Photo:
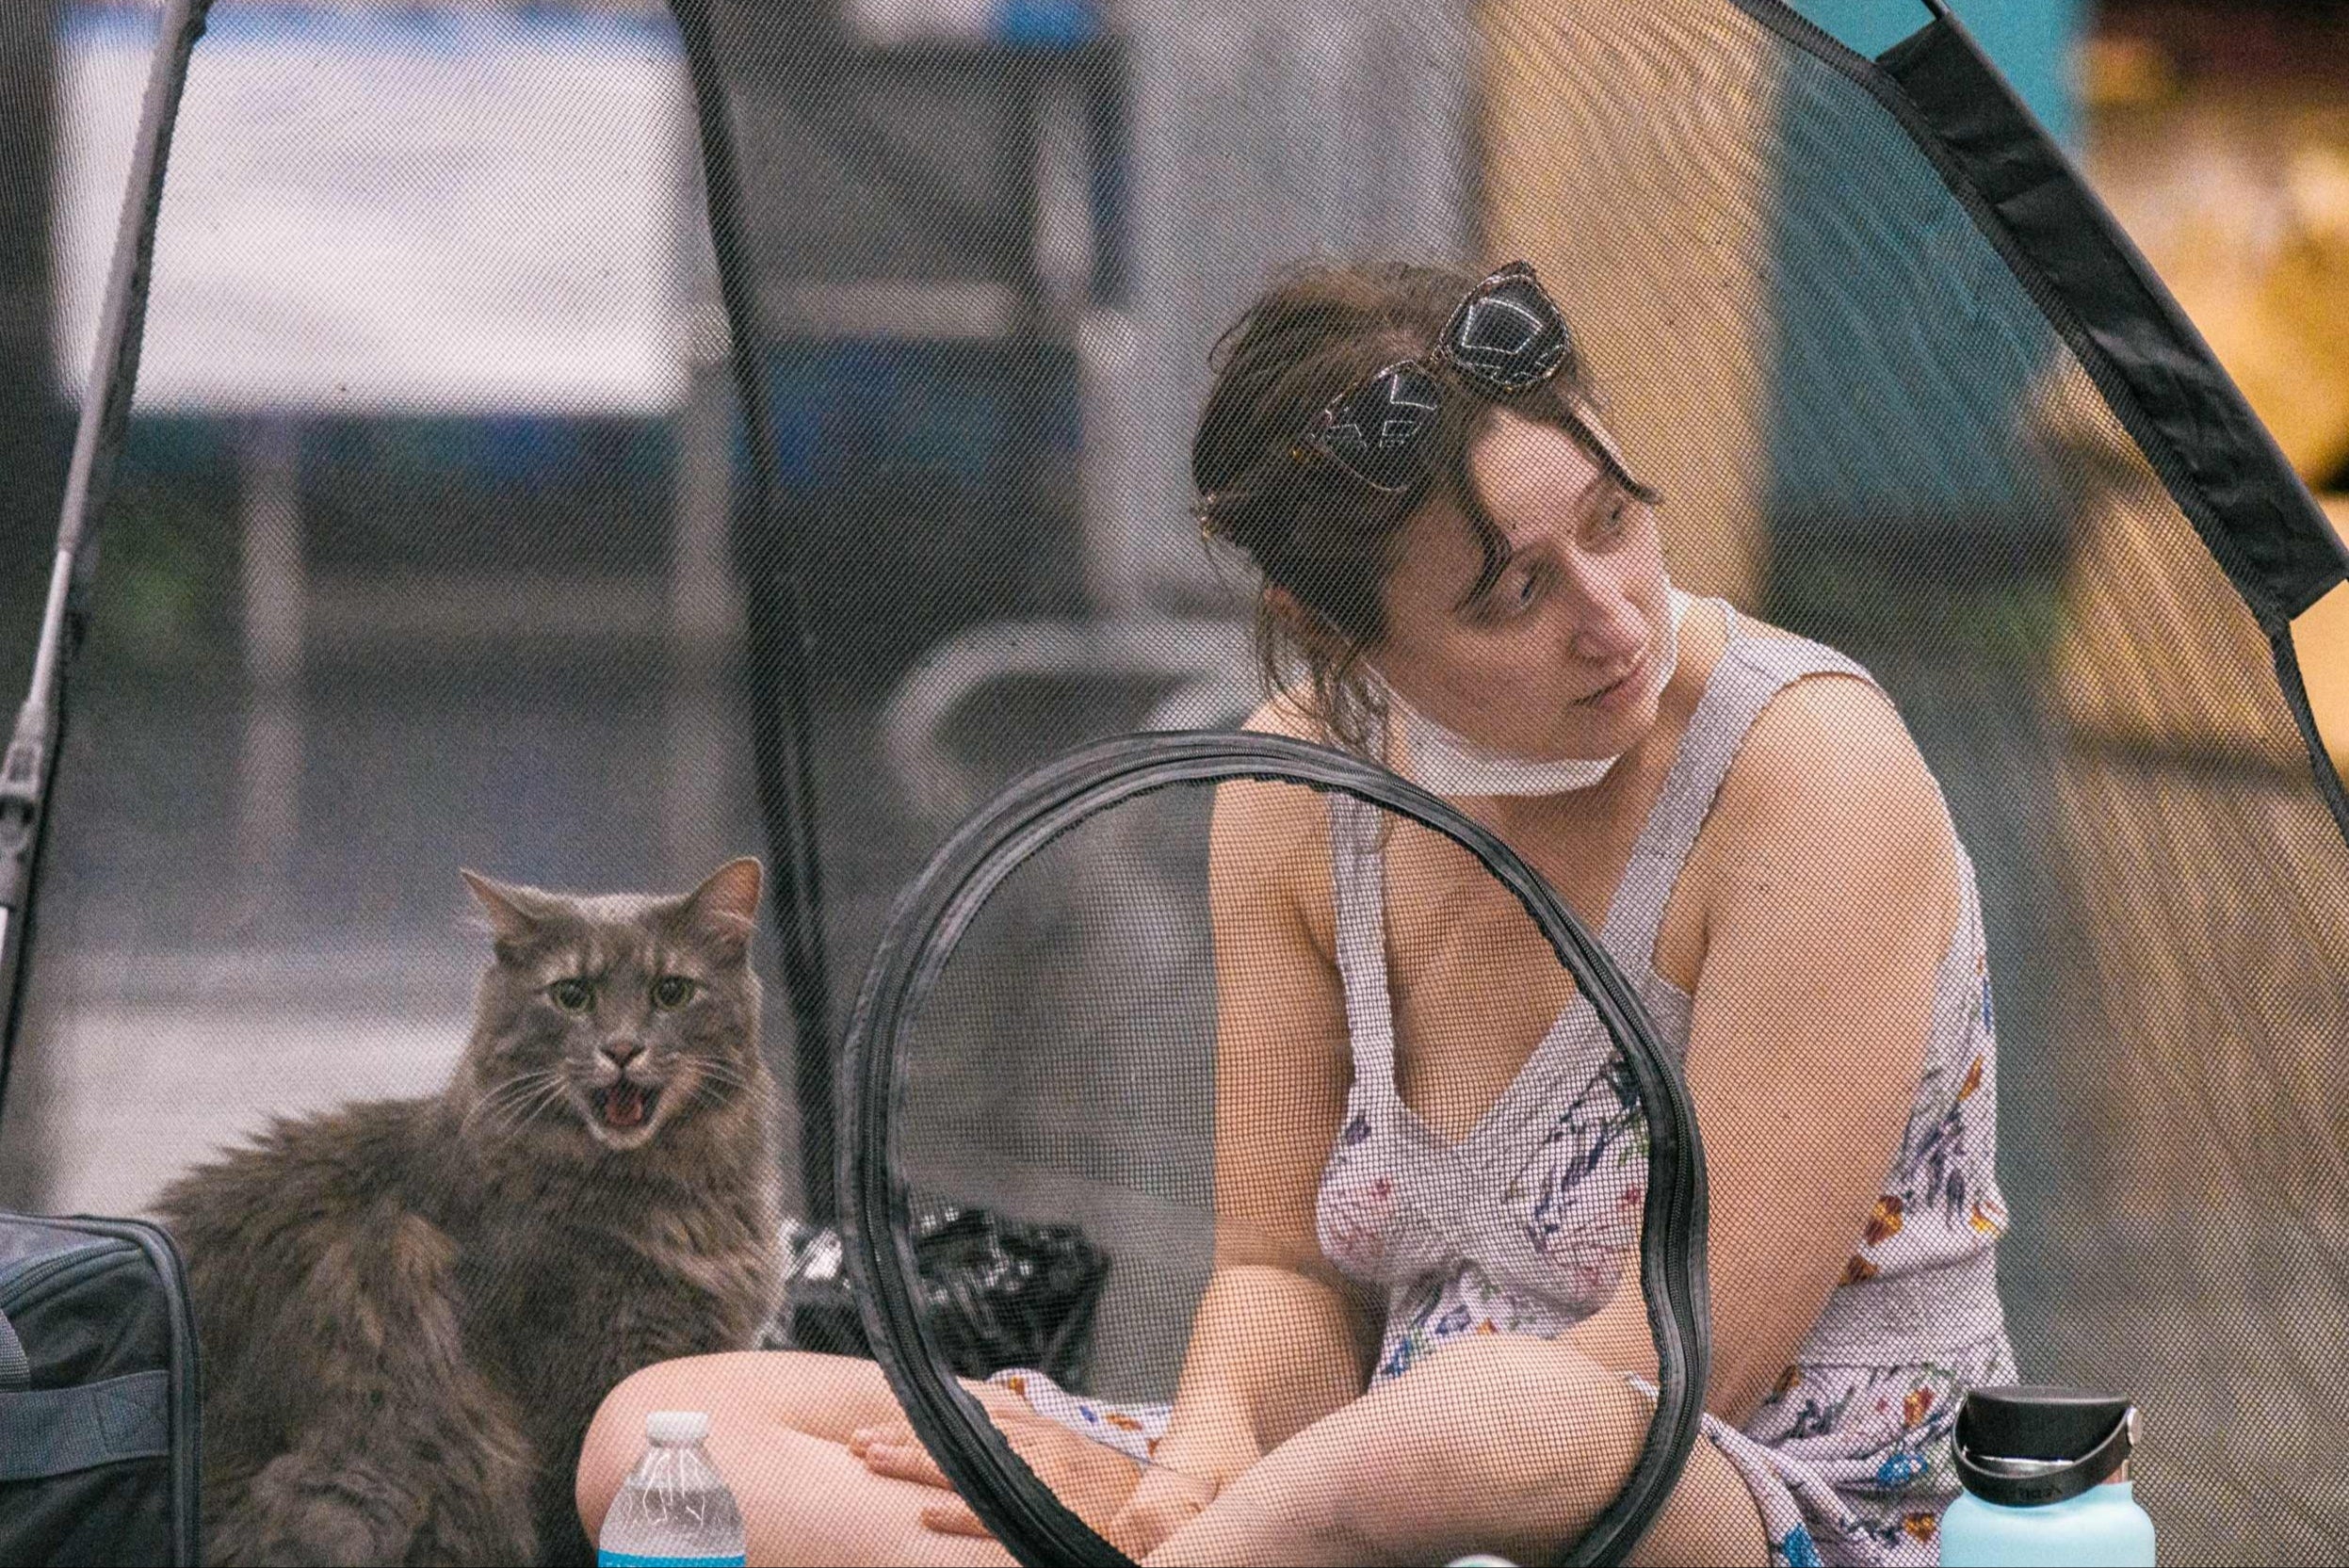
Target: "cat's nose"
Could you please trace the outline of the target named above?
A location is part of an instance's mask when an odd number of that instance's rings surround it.
[[[603,1043],[600,1047],[600,1053],[617,1068],[624,1070],[643,1050],[641,1043],[632,1040],[619,1040]]]

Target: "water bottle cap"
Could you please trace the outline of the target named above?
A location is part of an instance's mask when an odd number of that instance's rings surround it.
[[[646,1420],[647,1441],[663,1446],[681,1446],[700,1443],[706,1437],[711,1420],[706,1413],[692,1411],[661,1411],[649,1414]]]
[[[2071,1499],[2111,1478],[2129,1460],[2136,1437],[2136,1412],[2127,1399],[2076,1388],[2047,1385],[2017,1385],[1971,1389],[1960,1406],[1954,1440],[1955,1464],[1964,1488],[1986,1501],[2009,1507],[2039,1506]]]

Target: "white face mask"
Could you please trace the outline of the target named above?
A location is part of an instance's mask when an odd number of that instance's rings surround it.
[[[1586,789],[1601,782],[1621,755],[1541,761],[1524,759],[1485,750],[1410,707],[1388,687],[1387,699],[1391,712],[1400,719],[1408,753],[1408,773],[1420,786],[1444,797],[1543,796]],[[1670,590],[1671,610],[1660,653],[1647,680],[1649,697],[1660,692],[1677,671],[1679,651],[1679,630],[1694,597],[1676,588]]]

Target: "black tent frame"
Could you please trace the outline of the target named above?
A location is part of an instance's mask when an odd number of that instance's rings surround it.
[[[732,334],[730,360],[748,453],[748,509],[755,539],[737,539],[747,624],[753,747],[761,811],[770,846],[770,898],[795,1032],[795,1085],[802,1112],[802,1189],[812,1218],[828,1220],[838,1211],[834,1173],[833,1027],[821,923],[821,881],[816,847],[804,604],[787,531],[780,525],[779,465],[743,212],[741,176],[718,51],[715,0],[671,0],[691,78],[706,187],[707,218]],[[81,410],[61,510],[57,555],[29,688],[0,769],[0,1102],[22,1020],[24,967],[59,753],[70,711],[70,671],[89,632],[98,539],[133,404],[170,153],[190,62],[215,0],[167,0],[140,114],[127,189],[100,319],[90,395]]]
[[[1710,1347],[1706,1241],[1708,1191],[1701,1140],[1684,1083],[1622,970],[1542,879],[1499,838],[1431,793],[1392,773],[1329,748],[1260,733],[1166,732],[1118,736],[1073,751],[1016,780],[951,835],[896,902],[860,994],[842,1056],[843,1098],[850,1111],[839,1158],[856,1292],[870,1341],[915,1430],[980,1516],[1025,1562],[1118,1565],[1129,1562],[1036,1480],[994,1433],[988,1416],[962,1388],[915,1287],[915,1198],[905,1180],[899,1108],[907,1094],[905,1039],[916,1029],[924,997],[994,893],[1031,856],[1089,820],[1150,792],[1254,778],[1348,795],[1443,834],[1473,856],[1522,906],[1615,1042],[1634,1077],[1649,1142],[1639,1274],[1658,1358],[1658,1402],[1638,1459],[1618,1494],[1560,1561],[1603,1563],[1627,1554],[1665,1503],[1700,1433]]]

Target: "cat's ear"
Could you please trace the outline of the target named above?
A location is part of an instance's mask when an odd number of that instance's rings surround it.
[[[685,901],[684,911],[688,928],[699,938],[736,957],[745,950],[756,928],[759,899],[763,882],[763,865],[754,857],[742,857],[727,863],[705,881]]]
[[[538,918],[529,908],[524,891],[502,884],[471,870],[461,868],[460,874],[480,906],[499,958],[509,958],[513,951],[528,944],[538,932]]]

